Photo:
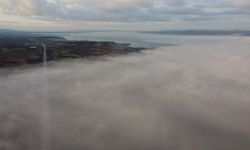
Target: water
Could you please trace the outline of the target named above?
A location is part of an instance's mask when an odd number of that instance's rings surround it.
[[[99,59],[70,60],[59,62],[49,62],[46,68],[46,75],[44,75],[44,68],[35,67],[17,68],[4,75],[9,69],[0,69],[0,93],[1,97],[0,114],[0,149],[15,150],[30,150],[42,148],[41,131],[48,139],[50,146],[43,149],[64,150],[101,150],[105,149],[112,150],[118,149],[143,150],[150,150],[154,149],[161,150],[169,149],[182,150],[225,150],[250,149],[250,111],[249,107],[250,87],[250,53],[249,49],[250,43],[250,37],[226,36],[170,36],[133,33],[103,33],[94,33],[70,35],[66,38],[84,39],[88,37],[98,40],[104,39],[125,42],[135,39],[134,45],[141,45],[145,44],[157,48],[139,53],[116,57],[103,57]],[[41,100],[47,100],[49,107],[49,119],[41,122],[41,113],[46,107],[41,106]],[[47,123],[49,130],[42,130],[42,125]]]
[[[73,33],[65,35],[63,34],[59,34],[59,36],[61,35],[70,40],[87,40],[108,41],[112,41],[124,43],[129,43],[133,46],[138,47],[149,47],[155,48],[160,47],[173,46],[187,44],[193,45],[202,44],[210,44],[208,43],[214,44],[223,42],[228,40],[244,38],[245,37],[233,36],[188,36],[168,35],[150,34],[146,33],[134,32],[112,31],[108,32],[96,31],[92,31],[94,32]]]

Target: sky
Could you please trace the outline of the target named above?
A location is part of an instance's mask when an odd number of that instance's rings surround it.
[[[98,29],[103,29],[146,30],[173,29],[245,29],[249,30],[250,18],[250,0],[170,0],[0,0],[0,28],[6,28],[24,30],[39,30],[43,31],[58,30],[75,30]]]

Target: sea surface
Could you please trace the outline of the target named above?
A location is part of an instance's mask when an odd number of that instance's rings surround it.
[[[95,31],[93,32],[71,33],[64,34],[65,38],[72,40],[88,40],[111,41],[129,43],[136,47],[147,47],[148,49],[139,53],[132,53],[128,55],[113,57],[106,56],[79,60],[71,60],[56,62],[50,62],[45,66],[25,66],[0,70],[0,150],[7,150],[147,150],[250,150],[250,37],[236,36],[184,36],[162,35],[134,32],[108,31]]]

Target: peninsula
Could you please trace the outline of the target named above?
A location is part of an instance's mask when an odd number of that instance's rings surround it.
[[[47,57],[47,61],[68,59],[83,58],[94,56],[102,56],[107,55],[112,56],[131,53],[132,52],[138,52],[144,49],[142,48],[134,48],[129,45],[131,44],[125,44],[112,42],[102,41],[69,41],[61,37],[53,36],[48,36],[28,35],[24,34],[12,35],[0,35],[0,67],[6,67],[17,66],[25,64],[35,64],[43,62],[43,52],[46,48]]]

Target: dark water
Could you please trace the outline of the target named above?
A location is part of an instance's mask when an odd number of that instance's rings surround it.
[[[151,43],[175,43],[179,46],[160,46],[155,50],[113,58],[103,57],[98,60],[75,60],[64,62],[52,62],[45,68],[37,66],[10,70],[1,69],[0,82],[0,150],[32,150],[36,149],[67,150],[162,150],[170,149],[175,150],[246,150],[250,149],[250,91],[250,37],[176,37],[157,35],[151,37]],[[146,42],[150,39],[150,35],[136,35]],[[42,119],[45,112],[49,111],[49,120]],[[44,101],[48,103],[48,107],[44,108]],[[50,134],[43,134],[48,130]],[[50,140],[44,141],[46,137]]]

